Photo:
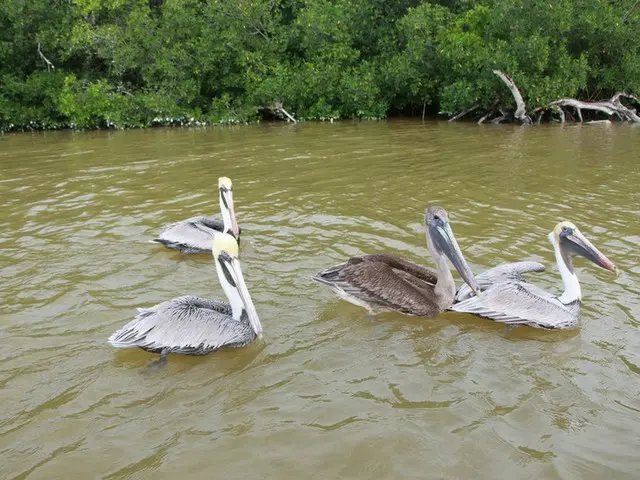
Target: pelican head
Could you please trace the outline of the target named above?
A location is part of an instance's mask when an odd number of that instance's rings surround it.
[[[584,257],[599,266],[613,272],[618,272],[617,267],[588,240],[583,235],[573,223],[566,221],[559,222],[550,235],[552,241],[559,245],[562,257],[570,272],[573,272],[571,257],[573,255],[578,255]]]
[[[223,219],[225,233],[231,233],[237,240],[239,237],[239,228],[236,220],[233,200],[232,181],[227,177],[219,177],[218,182],[220,197],[220,207]]]
[[[238,258],[238,244],[235,238],[229,234],[223,233],[214,237],[212,248],[213,257],[214,257],[219,280],[231,305],[234,320],[241,320],[245,314],[255,334],[259,337],[262,335],[262,326],[243,278],[242,272]]]
[[[430,242],[438,255],[445,255],[451,262],[462,278],[477,295],[480,288],[470,267],[466,262],[454,236],[449,224],[448,215],[445,209],[438,206],[428,208],[425,212],[425,221],[427,228],[427,234]]]

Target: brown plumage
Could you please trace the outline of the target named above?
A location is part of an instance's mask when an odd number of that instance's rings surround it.
[[[357,305],[362,306],[374,314],[383,311],[397,311],[405,314],[430,317],[442,312],[452,304],[456,289],[454,280],[446,261],[447,256],[465,280],[472,288],[476,288],[475,278],[465,261],[448,224],[448,215],[442,207],[432,207],[425,211],[428,246],[437,266],[437,273],[425,267],[409,262],[391,254],[376,254],[353,257],[346,262],[318,273],[313,279],[320,283],[328,285],[342,298]]]

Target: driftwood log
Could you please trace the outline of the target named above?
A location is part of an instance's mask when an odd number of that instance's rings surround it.
[[[574,109],[581,123],[583,121],[582,110],[587,110],[598,111],[604,113],[610,117],[614,115],[623,121],[627,121],[636,123],[640,123],[640,118],[634,110],[623,105],[620,100],[621,97],[629,98],[640,104],[640,102],[636,96],[623,92],[619,92],[608,101],[594,102],[586,102],[574,99],[568,98],[558,100],[551,103],[552,106],[557,106],[561,108],[570,107]]]
[[[533,110],[530,115],[527,114],[525,102],[513,79],[500,70],[493,70],[494,74],[500,78],[510,91],[516,104],[516,110],[512,111],[499,107],[497,101],[479,117],[478,124],[488,122],[494,124],[514,120],[521,124],[529,125],[533,123],[532,117],[539,125],[546,112],[550,112],[551,116],[556,115],[561,123],[565,123],[567,119],[574,120],[573,112],[580,122],[584,123],[582,112],[586,110],[603,113],[611,117],[616,117],[620,120],[636,123],[640,123],[640,117],[635,110],[626,106],[621,102],[621,98],[628,98],[640,106],[640,99],[631,93],[621,92],[617,93],[609,100],[594,102],[587,102],[571,98],[563,98],[550,103],[547,107],[539,107]],[[467,115],[480,109],[480,105],[476,103],[469,108],[453,116],[449,121],[455,121]]]

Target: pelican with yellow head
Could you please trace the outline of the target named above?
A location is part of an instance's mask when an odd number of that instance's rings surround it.
[[[579,282],[573,267],[572,257],[580,256],[605,269],[617,273],[617,267],[588,240],[573,223],[566,221],[559,222],[548,236],[553,247],[558,268],[564,284],[564,291],[560,296],[556,296],[529,283],[521,275],[528,272],[540,272],[546,270],[542,264],[535,262],[519,262],[500,265],[477,276],[482,294],[478,296],[465,285],[461,286],[456,295],[455,301],[449,310],[474,314],[511,325],[525,325],[546,329],[570,329],[578,326],[582,294]]]
[[[213,239],[212,251],[219,281],[227,297],[229,304],[189,295],[175,298],[161,303],[149,308],[140,308],[135,319],[113,334],[108,341],[116,348],[140,348],[144,350],[161,354],[161,361],[165,361],[169,353],[193,355],[205,355],[224,347],[242,347],[262,336],[262,326],[245,283],[238,258],[238,244],[234,237],[225,233],[221,233]]]
[[[231,180],[227,177],[219,177],[218,182],[219,201],[222,220],[202,216],[197,216],[169,225],[153,242],[159,243],[170,249],[177,250],[183,253],[191,254],[198,253],[211,253],[211,240],[221,233],[231,234],[239,242],[240,230],[236,220],[233,197],[233,188]]]

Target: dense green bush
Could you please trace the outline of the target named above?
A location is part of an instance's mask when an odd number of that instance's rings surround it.
[[[486,107],[498,100],[512,102],[509,93],[491,71],[500,68],[515,79],[529,108],[545,105],[557,98],[571,96],[586,99],[604,98],[621,89],[640,93],[640,5],[634,0],[448,0],[428,2],[416,0],[47,0],[5,0],[0,3],[0,130],[31,128],[120,128],[167,124],[228,123],[250,122],[259,119],[258,107],[280,102],[300,119],[379,118],[391,114],[421,115],[441,111],[456,112],[477,103]],[[56,67],[50,69],[44,57]]]

